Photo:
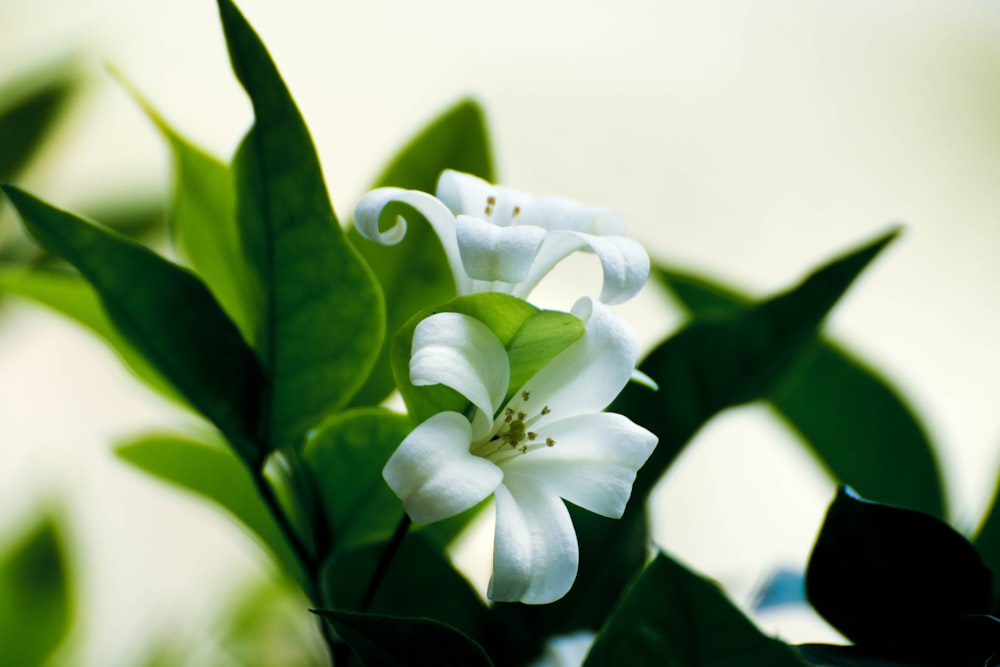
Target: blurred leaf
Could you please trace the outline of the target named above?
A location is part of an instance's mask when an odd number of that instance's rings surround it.
[[[991,601],[991,574],[968,541],[944,522],[925,513],[864,500],[843,487],[830,507],[811,556],[806,577],[807,594],[815,609],[834,627],[861,648],[898,659],[951,667],[979,667],[1000,647],[1000,623],[971,619],[970,615],[988,614]]]
[[[173,158],[172,197],[168,218],[174,240],[180,253],[200,276],[246,339],[253,338],[254,299],[246,266],[242,259],[239,232],[236,219],[236,198],[232,174],[228,166],[189,141],[168,124],[158,112],[123,80],[126,86],[169,144]]]
[[[486,608],[478,595],[426,532],[409,532],[390,564],[370,606],[372,612],[401,616],[418,616],[434,619],[454,627],[471,637],[480,637],[485,630]],[[324,586],[324,600],[336,608],[357,610],[365,594],[384,549],[385,544],[372,544],[353,550],[336,552],[325,569]]]
[[[778,411],[800,435],[812,453],[836,480],[850,485],[866,495],[883,498],[886,502],[922,510],[940,517],[945,514],[943,489],[933,447],[921,422],[885,379],[846,350],[827,340],[819,339],[811,353],[804,356],[799,368],[767,396]],[[727,288],[712,284],[708,281],[661,267],[657,273],[696,316],[723,309],[747,311],[753,306],[750,300]]]
[[[906,663],[872,656],[863,650],[853,646],[846,646],[815,644],[804,644],[796,647],[808,664],[824,667],[926,667],[912,662]]]
[[[327,620],[350,646],[366,667],[437,667],[448,665],[467,667],[492,667],[492,662],[478,644],[454,628],[439,622],[423,618],[409,618],[331,610],[316,610],[315,613]]]
[[[382,469],[388,459],[413,427],[408,417],[381,408],[360,408],[346,411],[329,419],[310,435],[303,451],[303,457],[313,477],[324,506],[330,533],[330,542],[334,549],[349,549],[371,542],[385,542],[391,537],[401,517],[401,503],[382,479]]]
[[[0,653],[0,665],[29,666],[43,664],[64,639],[70,624],[71,616],[68,575],[65,557],[56,526],[50,518],[40,520],[0,555]]]
[[[206,288],[195,276],[130,240],[53,207],[14,187],[2,188],[15,205],[32,235],[49,251],[69,261],[83,274],[100,295],[105,311],[118,330],[198,410],[218,426],[245,460],[256,461],[260,456],[253,439],[263,376],[256,358]]]
[[[198,442],[181,436],[158,434],[142,436],[119,445],[114,453],[123,460],[151,475],[209,500],[221,507],[243,524],[267,549],[290,577],[301,582],[304,576],[279,527],[258,493],[252,478],[244,464],[225,448]]]
[[[132,373],[154,390],[187,408],[186,402],[176,391],[136,349],[118,333],[106,315],[94,290],[80,274],[59,272],[43,269],[23,270],[0,269],[0,290],[32,300],[74,321],[104,340],[119,356]]]
[[[233,168],[237,178],[237,215],[244,248],[263,300],[258,305],[256,347],[270,379],[260,429],[271,449],[294,443],[328,414],[346,404],[368,376],[384,337],[385,317],[381,290],[367,266],[343,235],[330,203],[316,152],[302,118],[269,55],[252,28],[229,0],[218,0],[233,69],[253,103],[256,121],[238,149]]]
[[[57,121],[61,113],[67,106],[76,87],[74,76],[64,68],[33,72],[23,78],[24,83],[19,81],[8,84],[0,92],[0,182],[12,180],[23,171]]]
[[[507,399],[517,391],[546,364],[583,335],[584,325],[579,319],[568,313],[541,310],[518,298],[496,293],[484,293],[459,297],[433,308],[425,309],[413,317],[397,332],[393,346],[392,363],[397,384],[413,420],[420,422],[439,412],[451,410],[463,413],[468,403],[465,398],[451,388],[440,385],[416,387],[409,382],[409,367],[413,334],[419,322],[433,314],[451,312],[467,315],[481,322],[491,329],[506,349],[510,363],[510,378]]]
[[[805,664],[793,649],[779,641],[765,636],[730,602],[715,584],[691,572],[661,552],[630,587],[598,636],[584,664],[588,667],[617,667],[659,665],[678,667],[800,667]]]
[[[994,491],[994,495],[989,509],[986,513],[973,541],[974,546],[983,561],[993,573],[993,611],[994,615],[1000,616],[1000,484]]]
[[[371,405],[381,402],[395,387],[390,364],[391,336],[418,311],[441,303],[455,296],[454,282],[439,240],[428,224],[409,224],[406,237],[398,244],[388,247],[366,240],[352,226],[347,236],[369,264],[379,281],[386,298],[388,336],[369,379],[352,401],[356,405]],[[439,174],[448,168],[476,175],[491,182],[495,177],[487,125],[481,107],[472,100],[463,100],[444,112],[409,142],[392,160],[371,188],[388,186],[417,190],[434,194]]]

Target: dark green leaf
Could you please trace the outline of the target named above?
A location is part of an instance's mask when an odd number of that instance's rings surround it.
[[[204,285],[194,275],[128,239],[55,208],[9,185],[2,189],[15,204],[29,231],[48,251],[71,262],[97,291],[107,314],[120,333],[197,409],[219,427],[244,460],[255,461],[261,457],[253,440],[263,377],[257,359]]]
[[[367,543],[388,541],[401,517],[401,503],[382,479],[382,469],[388,459],[413,427],[408,417],[381,408],[359,408],[346,411],[331,418],[309,436],[302,455],[313,477],[324,507],[330,534],[330,542],[334,549],[351,549]]]
[[[254,298],[246,266],[242,259],[239,232],[237,227],[235,194],[232,174],[224,163],[193,144],[171,127],[159,113],[134,90],[133,95],[170,145],[173,158],[172,198],[168,218],[174,240],[180,252],[195,270],[245,337],[250,340],[254,332]]]
[[[991,600],[991,574],[968,541],[945,523],[925,513],[864,500],[843,487],[830,507],[810,559],[806,580],[808,598],[820,614],[844,635],[863,648],[905,660],[946,664],[977,666],[975,661],[968,662],[957,660],[956,634],[967,638],[977,630],[959,617],[989,613]],[[967,645],[962,651],[975,649]]]
[[[763,635],[725,596],[715,584],[691,572],[661,552],[631,586],[599,634],[584,664],[588,667],[617,667],[657,665],[668,667],[801,667],[805,664],[791,647]]]
[[[511,371],[508,398],[547,363],[583,335],[584,325],[579,319],[567,313],[541,310],[518,298],[496,293],[486,293],[459,297],[433,308],[422,311],[408,321],[397,333],[393,346],[392,363],[397,385],[406,403],[411,417],[416,421],[422,421],[439,412],[448,410],[463,412],[468,402],[455,391],[441,385],[414,387],[409,380],[409,364],[411,353],[413,332],[420,321],[433,314],[444,312],[462,313],[478,320],[490,328],[507,350]]]
[[[810,664],[819,667],[925,667],[918,664],[901,662],[872,655],[868,652],[853,646],[847,646],[816,644],[804,644],[796,647],[804,659]]]
[[[258,305],[255,344],[270,378],[260,429],[272,449],[296,442],[327,415],[347,403],[366,378],[376,358],[385,333],[384,305],[376,279],[341,231],[328,197],[316,151],[300,114],[260,39],[229,0],[218,0],[233,69],[254,105],[255,123],[238,150],[233,166],[237,185],[237,217],[245,252],[263,299]]]
[[[24,79],[24,83],[17,82],[7,85],[0,93],[0,182],[13,179],[23,170],[34,155],[68,103],[76,87],[72,75],[64,69],[58,68],[48,72],[34,72]]]
[[[994,496],[990,508],[985,515],[981,525],[977,531],[974,541],[974,546],[985,564],[990,568],[994,575],[993,582],[993,614],[1000,616],[1000,487],[994,491]]]
[[[158,434],[143,436],[119,445],[115,450],[116,456],[151,475],[209,500],[221,507],[243,524],[271,553],[287,574],[298,581],[302,581],[303,575],[296,559],[275,520],[262,500],[246,467],[232,454],[222,447],[194,441],[180,436]]]
[[[329,610],[315,610],[315,613],[327,620],[358,656],[366,667],[438,667],[449,665],[468,667],[489,667],[493,664],[479,645],[456,629],[445,624],[425,618],[412,618]]]
[[[392,615],[427,617],[451,625],[471,637],[480,637],[485,629],[486,609],[480,598],[467,581],[457,572],[445,553],[426,533],[410,531],[406,536],[391,562],[371,603],[370,611]],[[354,550],[337,552],[327,565],[324,575],[324,599],[335,608],[356,610],[363,599],[384,549],[385,544],[371,544]]]
[[[866,495],[882,498],[886,502],[918,509],[939,516],[944,514],[944,495],[934,451],[923,425],[890,384],[869,366],[835,343],[820,338],[812,351],[804,355],[799,368],[767,396],[776,409],[802,437],[804,443],[836,480],[850,485]],[[749,310],[753,304],[732,290],[686,274],[660,268],[657,273],[696,316],[727,309]]]
[[[486,121],[478,104],[470,100],[463,100],[443,113],[408,143],[391,161],[372,187],[389,186],[434,193],[438,177],[446,168],[473,174],[489,181],[494,179],[493,163]],[[418,311],[441,303],[455,296],[454,282],[439,240],[428,224],[409,224],[406,237],[397,245],[386,247],[366,240],[352,227],[347,235],[364,257],[378,278],[386,298],[388,331],[393,334]],[[352,402],[358,405],[377,404],[395,388],[389,359],[391,337],[389,337],[367,382]]]
[[[62,641],[70,625],[71,614],[66,560],[56,526],[51,519],[42,519],[0,555],[0,665],[42,665]]]

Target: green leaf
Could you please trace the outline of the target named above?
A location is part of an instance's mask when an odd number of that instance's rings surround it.
[[[119,334],[106,315],[96,292],[79,274],[59,272],[41,269],[0,269],[0,289],[34,301],[66,317],[89,330],[107,343],[120,357],[133,374],[157,392],[185,407],[189,407],[168,381],[124,338]]]
[[[405,145],[375,181],[372,188],[389,186],[434,193],[439,175],[445,168],[470,173],[491,182],[495,177],[487,125],[481,107],[472,100],[463,100],[444,112]],[[388,247],[365,240],[352,226],[347,236],[369,264],[379,281],[386,298],[388,332],[395,332],[418,311],[441,303],[455,296],[454,282],[439,240],[428,223],[409,224],[406,237],[398,244]],[[368,380],[352,401],[357,405],[377,404],[394,389],[390,360],[390,336],[380,352],[378,360]]]
[[[366,667],[439,667],[443,665],[460,665],[464,667],[489,667],[493,664],[481,647],[474,641],[451,626],[430,619],[400,617],[375,614],[364,614],[333,610],[315,610],[314,612],[329,622],[349,645]]]
[[[195,276],[133,241],[55,208],[12,186],[2,188],[16,206],[28,230],[49,252],[62,257],[75,266],[97,291],[106,312],[120,333],[198,410],[220,428],[244,460],[257,461],[261,456],[253,440],[263,377],[257,359],[204,285]]]
[[[387,460],[410,431],[413,425],[407,417],[381,408],[359,408],[346,411],[329,419],[310,435],[303,451],[303,457],[312,475],[324,506],[331,544],[337,550],[354,548],[368,543],[388,541],[401,517],[401,503],[382,479],[382,470]]]
[[[893,387],[871,367],[837,344],[821,337],[804,357],[795,372],[769,394],[767,399],[800,435],[809,450],[837,481],[851,485],[865,495],[882,498],[885,502],[922,510],[940,517],[945,513],[945,498],[933,447],[923,425]],[[660,267],[656,273],[696,316],[727,309],[731,312],[753,308],[751,301],[732,290],[692,276]]]
[[[1000,485],[994,492],[994,494],[990,507],[976,533],[973,544],[983,561],[993,573],[993,614],[1000,616]]]
[[[969,542],[943,521],[922,512],[864,500],[848,488],[841,488],[829,509],[809,562],[806,578],[808,600],[827,621],[858,646],[899,659],[978,667],[995,651],[1000,635],[992,624],[986,624],[988,635],[978,631],[981,622],[967,618],[990,613],[992,575]],[[989,642],[977,646],[968,644],[972,636]]]
[[[691,572],[661,552],[630,587],[598,636],[585,662],[585,667],[619,667],[655,665],[674,667],[801,667],[805,664],[791,647],[764,635],[727,599],[717,585]]]
[[[72,75],[63,68],[47,71],[36,71],[16,82],[6,85],[0,93],[0,163],[0,182],[10,180],[20,174],[34,156],[44,139],[67,106],[77,86]]]
[[[267,549],[290,577],[301,582],[304,576],[295,556],[270,512],[258,493],[252,478],[245,465],[225,448],[196,441],[177,435],[156,434],[142,436],[119,445],[114,453],[124,461],[153,476],[211,501],[233,516]]]
[[[236,198],[232,174],[228,166],[189,141],[179,133],[144,99],[129,87],[134,97],[169,144],[173,156],[172,199],[168,214],[168,223],[179,252],[197,272],[246,339],[252,338],[254,330],[254,298],[246,266],[242,259],[240,239],[236,219]]]
[[[905,663],[872,655],[868,652],[855,646],[848,646],[817,644],[807,644],[795,646],[808,664],[824,667],[926,667],[926,665],[909,662]]]
[[[518,298],[496,293],[485,293],[459,297],[433,308],[425,309],[409,320],[397,333],[393,346],[392,363],[397,385],[407,405],[411,418],[420,422],[439,412],[450,410],[464,413],[468,402],[454,390],[440,385],[416,387],[409,382],[409,364],[411,353],[413,332],[420,321],[433,314],[448,312],[462,313],[478,320],[490,328],[507,350],[511,372],[507,399],[517,391],[548,362],[583,335],[585,326],[579,319],[567,313],[541,310]]]
[[[71,617],[69,593],[69,574],[67,570],[66,559],[56,525],[49,517],[40,520],[0,555],[0,628],[3,639],[0,643],[0,665],[42,665],[63,640],[69,628]]]
[[[218,0],[233,69],[254,105],[255,123],[238,149],[233,168],[237,179],[237,217],[245,252],[263,298],[258,307],[256,345],[270,380],[259,429],[272,449],[295,442],[327,415],[346,404],[366,378],[380,349],[385,327],[384,306],[380,290],[368,267],[344,236],[330,204],[319,161],[303,119],[261,41],[230,0]]]

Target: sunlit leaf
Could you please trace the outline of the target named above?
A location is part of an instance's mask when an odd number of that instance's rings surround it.
[[[440,243],[428,224],[410,224],[406,236],[399,244],[388,247],[363,239],[353,226],[347,236],[361,253],[379,280],[386,299],[388,337],[370,377],[352,402],[357,405],[377,404],[395,388],[389,359],[392,334],[418,311],[441,303],[455,296],[453,279]],[[434,194],[438,177],[446,168],[473,174],[492,182],[495,177],[487,125],[481,109],[473,100],[464,100],[444,112],[409,142],[391,161],[371,187],[391,186]]]
[[[181,436],[162,434],[142,436],[119,445],[115,450],[116,456],[151,475],[211,501],[228,512],[247,528],[271,553],[289,576],[300,581],[303,576],[295,556],[289,547],[279,527],[258,493],[252,478],[245,465],[225,448],[195,441]]]
[[[118,330],[192,405],[220,428],[241,456],[252,462],[261,456],[254,441],[262,379],[260,367],[254,355],[204,285],[194,275],[124,237],[51,206],[18,189],[7,185],[3,191],[13,201],[30,233],[43,247],[73,264],[97,291],[106,312]]]
[[[803,357],[796,371],[770,393],[767,397],[778,411],[801,436],[807,447],[836,480],[850,485],[863,494],[881,498],[886,502],[919,509],[941,517],[944,513],[944,495],[932,445],[922,424],[893,387],[873,369],[840,346],[821,337]],[[732,290],[693,276],[660,267],[656,273],[696,317],[726,309],[749,310],[753,303]]]
[[[388,616],[377,614],[364,614],[332,610],[314,611],[328,621],[348,644],[366,667],[439,667],[445,665],[460,665],[464,667],[491,667],[493,663],[478,644],[455,628],[431,619]]]
[[[627,591],[599,634],[585,662],[585,667],[619,667],[657,665],[680,667],[802,667],[804,663],[792,648],[775,639],[763,635],[726,597],[717,585],[691,572],[661,552]]]
[[[43,519],[33,526],[13,544],[0,551],[0,653],[0,665],[40,665],[58,648],[69,628],[71,617],[69,582],[66,559],[56,526],[51,519]]]
[[[293,443],[328,414],[347,403],[366,378],[380,349],[385,327],[384,306],[378,283],[340,228],[328,196],[316,151],[300,114],[260,39],[229,0],[218,0],[233,69],[254,105],[255,123],[239,147],[233,165],[237,186],[237,218],[246,256],[263,299],[257,306],[257,329],[254,343],[270,379],[260,429],[271,449]]]

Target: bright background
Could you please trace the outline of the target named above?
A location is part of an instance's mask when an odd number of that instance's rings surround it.
[[[488,111],[503,183],[532,192],[558,194],[621,210],[651,254],[764,294],[785,287],[827,258],[904,220],[907,233],[875,263],[835,312],[828,330],[887,373],[919,410],[941,451],[955,524],[971,529],[989,501],[1000,464],[1000,347],[1000,219],[1000,4],[981,0],[943,3],[851,0],[842,2],[508,1],[434,0],[420,3],[243,0],[240,5],[268,46],[313,132],[338,212],[346,214],[388,156],[419,126],[461,96],[474,95]],[[121,371],[111,353],[66,322],[31,306],[4,303],[0,343],[0,535],[44,503],[68,513],[89,664],[126,665],[151,632],[168,631],[195,643],[212,641],[208,624],[226,597],[262,567],[255,549],[226,519],[112,459],[110,444],[142,429],[173,426],[179,417]],[[205,0],[0,0],[0,81],[59,55],[80,54],[92,87],[22,185],[69,209],[129,194],[167,191],[167,151],[146,119],[102,67],[112,62],[181,132],[226,159],[250,122],[249,105],[231,74],[213,1]],[[763,407],[728,412],[705,429],[667,477],[656,497],[655,540],[696,568],[722,581],[740,603],[775,566],[802,567],[834,488]],[[679,317],[652,291],[622,309],[648,347],[677,325]],[[761,621],[792,641],[828,640],[831,631],[798,616],[769,615]],[[482,589],[487,565],[482,542],[460,555]],[[574,280],[566,269],[542,296],[564,305]]]

